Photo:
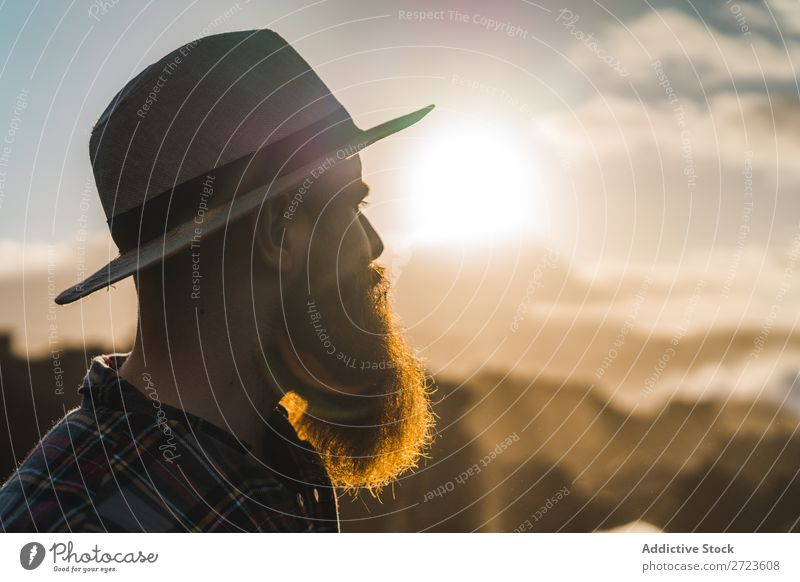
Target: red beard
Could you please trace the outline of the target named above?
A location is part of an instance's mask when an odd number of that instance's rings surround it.
[[[403,338],[394,320],[389,301],[389,283],[385,268],[375,265],[344,289],[341,280],[335,285],[325,285],[310,278],[310,293],[304,277],[290,284],[284,295],[285,327],[292,352],[287,357],[332,390],[339,386],[360,394],[367,394],[372,404],[355,419],[335,423],[308,413],[306,403],[298,394],[290,393],[282,400],[300,437],[311,443],[320,454],[334,485],[349,490],[367,489],[375,493],[407,470],[414,468],[432,439],[433,425],[428,378],[421,363]]]

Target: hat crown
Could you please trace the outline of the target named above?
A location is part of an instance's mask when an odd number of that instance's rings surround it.
[[[218,34],[198,39],[176,49],[143,70],[118,92],[94,126],[90,140],[90,154],[98,191],[108,220],[143,204],[147,201],[185,181],[272,144],[338,112],[349,119],[347,112],[305,60],[278,33],[262,29]]]

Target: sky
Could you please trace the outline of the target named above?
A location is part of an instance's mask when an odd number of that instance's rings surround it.
[[[126,80],[176,46],[200,35],[259,26],[277,29],[313,65],[361,125],[375,124],[393,114],[435,102],[437,115],[385,146],[363,154],[381,208],[374,213],[387,235],[421,235],[463,199],[446,192],[464,167],[440,156],[460,134],[472,135],[473,157],[496,170],[489,175],[519,178],[467,198],[470,206],[489,205],[498,226],[519,210],[526,216],[513,228],[563,246],[585,258],[674,259],[688,252],[735,246],[744,211],[744,172],[752,167],[754,204],[748,241],[765,245],[786,244],[797,229],[798,201],[788,193],[797,188],[800,170],[795,163],[799,138],[791,123],[800,94],[792,60],[800,35],[800,16],[796,2],[541,3],[513,1],[495,3],[347,2],[332,0],[307,4],[272,2],[71,2],[5,2],[1,5],[0,126],[10,141],[0,217],[3,238],[24,243],[67,241],[84,217],[90,234],[103,234],[103,215],[94,199],[87,211],[80,197],[91,177],[88,156],[88,131],[107,103]],[[419,160],[438,148],[440,154],[427,165]],[[457,244],[471,238],[454,232]]]
[[[800,8],[796,0],[693,2],[504,1],[500,2],[216,2],[6,2],[0,4],[0,227],[0,289],[11,299],[0,320],[0,326],[26,336],[17,346],[41,350],[51,287],[57,292],[115,255],[92,181],[87,138],[94,122],[123,83],[175,47],[205,34],[261,27],[276,29],[314,67],[362,128],[434,102],[436,109],[423,122],[362,152],[364,175],[372,190],[368,214],[388,243],[384,259],[392,269],[400,314],[436,370],[467,375],[488,365],[593,374],[632,314],[643,345],[656,334],[668,340],[684,325],[678,341],[704,348],[702,331],[712,329],[725,338],[746,336],[749,343],[767,325],[775,361],[794,370],[794,319],[799,307],[791,292],[800,244],[799,85],[795,74],[800,56]],[[127,338],[133,323],[131,287],[126,284],[59,312],[63,342]],[[720,371],[696,369],[687,363],[680,369],[704,387]],[[638,371],[640,382],[652,375],[649,359]],[[731,363],[726,378],[744,374]],[[775,371],[768,366],[749,387]],[[707,358],[719,363],[728,349]],[[566,337],[568,351],[554,350]]]

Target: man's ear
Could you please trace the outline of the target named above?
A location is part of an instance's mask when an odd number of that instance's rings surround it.
[[[288,194],[282,194],[265,201],[257,215],[254,233],[254,253],[264,262],[277,270],[288,271],[293,267],[293,258],[286,235],[287,221],[284,216],[284,211],[288,206]]]

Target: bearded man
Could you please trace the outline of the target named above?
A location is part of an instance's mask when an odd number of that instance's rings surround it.
[[[431,439],[433,423],[425,371],[392,320],[386,271],[374,262],[383,250],[381,239],[361,211],[367,192],[358,151],[424,117],[432,106],[361,131],[319,77],[287,42],[270,30],[254,30],[207,36],[178,48],[134,77],[113,99],[92,130],[90,152],[97,186],[119,256],[92,276],[57,296],[56,303],[69,303],[131,275],[135,280],[139,305],[138,329],[132,352],[95,357],[80,389],[84,402],[54,426],[0,490],[0,527],[7,531],[339,531],[336,489],[375,492],[415,466]]]

